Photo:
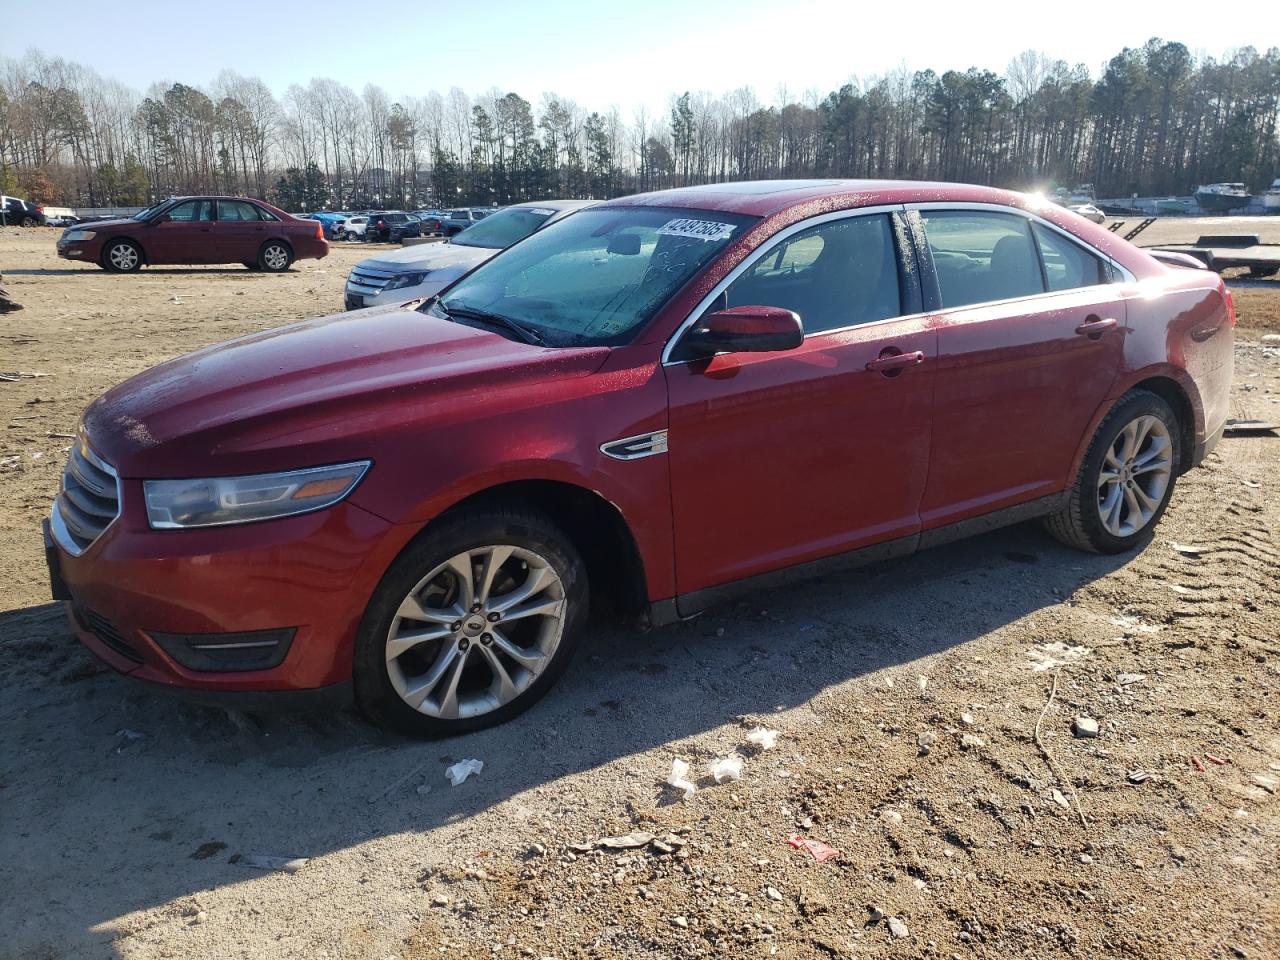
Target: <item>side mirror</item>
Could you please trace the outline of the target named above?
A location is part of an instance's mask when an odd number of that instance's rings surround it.
[[[741,306],[714,312],[701,318],[686,335],[681,344],[682,353],[690,356],[705,357],[724,352],[771,352],[795,349],[803,343],[804,333],[800,316],[791,310],[772,306]]]
[[[633,234],[620,233],[611,237],[607,245],[607,253],[614,254],[632,256],[640,253],[641,244],[639,234]]]

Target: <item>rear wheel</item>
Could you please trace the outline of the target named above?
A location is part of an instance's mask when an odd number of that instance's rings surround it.
[[[261,249],[258,262],[259,268],[270,272],[282,272],[288,269],[292,261],[292,252],[287,245],[280,241],[268,241]]]
[[[460,734],[494,725],[516,716],[541,698],[562,674],[580,640],[588,609],[588,586],[582,561],[570,542],[549,519],[538,513],[513,507],[463,511],[433,529],[404,551],[384,576],[358,630],[353,680],[359,707],[375,722],[413,736],[438,737]]]
[[[142,252],[136,244],[128,240],[116,240],[109,244],[103,252],[102,266],[111,272],[127,273],[139,270],[142,264]]]
[[[1050,532],[1065,544],[1096,553],[1113,554],[1127,551],[1149,540],[1172,496],[1181,452],[1181,433],[1178,418],[1164,398],[1143,390],[1133,391],[1122,398],[1098,427],[1065,508],[1045,521]]]
[[[24,216],[21,222],[21,227],[29,228],[37,226],[38,222],[36,218],[29,216]]]

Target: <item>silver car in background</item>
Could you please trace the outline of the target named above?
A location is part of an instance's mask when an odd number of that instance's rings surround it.
[[[345,305],[348,310],[399,303],[431,296],[499,252],[547,225],[598,202],[594,200],[548,200],[514,204],[486,217],[444,242],[414,245],[363,260],[352,270],[345,287]]]

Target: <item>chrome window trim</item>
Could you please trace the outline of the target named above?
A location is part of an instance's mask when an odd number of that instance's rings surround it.
[[[780,243],[797,233],[826,223],[863,216],[902,213],[907,209],[902,203],[851,208],[818,215],[794,223],[767,238],[715,286],[680,324],[664,346],[660,361],[663,366],[675,366],[691,362],[691,360],[673,361],[670,356],[680,339],[709,306],[739,277],[763,258]],[[813,336],[822,336],[923,315],[910,314],[820,331]]]
[[[58,545],[71,556],[78,557],[93,547],[107,532],[120,517],[123,511],[123,492],[121,480],[116,470],[95,454],[86,441],[77,439],[80,454],[94,466],[111,476],[115,482],[118,508],[115,515],[103,528],[96,538],[82,549],[77,545],[67,529],[58,509],[58,501],[63,495],[61,487],[65,481],[60,479],[60,489],[52,507],[50,521],[51,534]],[[64,466],[63,474],[65,478],[67,467]]]
[[[993,203],[969,202],[926,201],[905,204],[905,210],[919,212],[951,210],[1000,213],[1020,216],[1029,221],[1036,222],[1110,265],[1120,273],[1124,282],[1137,283],[1137,279],[1125,266],[1107,254],[1087,243],[1068,231],[1030,210]],[[1008,300],[981,302],[948,309],[960,309],[992,303],[1008,302]],[[1067,291],[1046,291],[1043,295],[1062,293]],[[1099,284],[1095,286],[1107,286],[1111,284]],[[1028,299],[1031,297],[1013,298],[1014,299]],[[1086,289],[1082,287],[1069,290]]]

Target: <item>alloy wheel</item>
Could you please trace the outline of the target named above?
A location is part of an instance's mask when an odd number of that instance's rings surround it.
[[[272,244],[266,248],[262,255],[265,263],[268,268],[274,271],[284,270],[288,263],[288,252],[281,246],[277,244]]]
[[[112,265],[117,269],[123,271],[131,271],[138,265],[139,257],[137,250],[129,244],[123,243],[115,245],[109,252],[109,258]]]
[[[548,560],[533,551],[510,545],[492,545],[463,551],[432,570],[415,585],[401,603],[387,633],[385,649],[388,676],[394,689],[410,707],[429,716],[444,719],[473,717],[496,710],[522,694],[551,663],[564,632],[566,616],[565,585]]]
[[[1115,537],[1129,537],[1146,527],[1158,511],[1167,493],[1172,475],[1172,442],[1167,425],[1157,417],[1143,414],[1125,425],[1106,452],[1099,474],[1097,489],[1097,508],[1103,527]]]

